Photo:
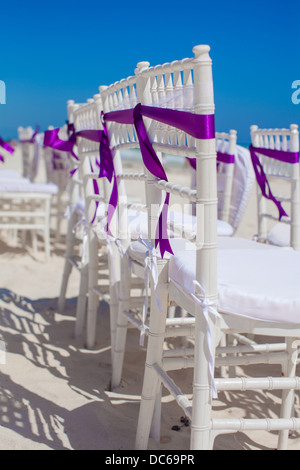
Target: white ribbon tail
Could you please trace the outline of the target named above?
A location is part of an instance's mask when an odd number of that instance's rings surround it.
[[[213,341],[209,318],[209,314],[220,318],[220,315],[216,309],[216,303],[210,301],[206,298],[205,293],[203,288],[197,281],[193,281],[194,287],[201,292],[204,298],[200,298],[195,294],[190,293],[194,300],[201,308],[204,317],[206,321],[206,325],[207,329],[206,331],[207,335],[207,342],[209,353],[209,371],[212,389],[212,398],[217,398],[218,394],[216,386],[214,377],[215,361],[215,357],[213,353]]]
[[[160,313],[162,311],[161,306],[160,300],[157,293],[158,278],[157,261],[157,254],[156,250],[150,242],[149,240],[144,238],[140,235],[138,240],[141,244],[147,248],[145,255],[145,271],[144,275],[145,285],[145,299],[143,307],[142,316],[142,325],[140,339],[140,345],[142,346],[144,345],[145,331],[145,326],[148,308],[149,272],[150,272],[152,278],[156,300],[157,305]]]

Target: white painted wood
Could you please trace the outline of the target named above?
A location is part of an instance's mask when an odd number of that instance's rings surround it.
[[[211,449],[215,436],[224,432],[233,432],[243,429],[280,430],[279,449],[287,448],[288,429],[296,429],[299,424],[296,420],[290,419],[293,403],[294,389],[299,387],[299,378],[295,378],[295,361],[292,361],[292,350],[293,338],[298,336],[299,328],[294,330],[284,325],[257,322],[236,316],[222,315],[222,321],[210,314],[206,319],[201,309],[201,295],[198,303],[164,278],[157,285],[163,301],[167,290],[171,300],[195,317],[194,331],[195,349],[187,355],[185,351],[163,359],[162,336],[167,337],[166,309],[162,314],[157,312],[155,297],[152,293],[148,344],[141,404],[136,437],[136,449],[146,449],[148,440],[151,420],[160,383],[167,387],[185,412],[191,419],[191,449]],[[241,390],[277,387],[285,390],[283,395],[281,419],[245,420],[213,420],[211,416],[212,394],[211,378],[208,359],[213,354],[221,331],[228,333],[233,331],[275,336],[290,336],[286,344],[274,346],[274,352],[263,345],[261,349],[254,344],[252,346],[258,356],[245,354],[240,347],[231,347],[230,352],[236,351],[243,355],[230,358],[223,357],[226,348],[219,349],[218,364],[243,364],[255,362],[278,363],[283,365],[287,380],[282,382],[279,378],[255,380],[236,380],[232,382],[227,378],[226,387]],[[216,156],[213,141],[196,141],[197,175],[197,203],[201,203],[204,226],[203,239],[196,241],[197,250],[196,279],[205,291],[205,302],[213,304],[217,301],[217,266],[216,262],[217,246],[217,217]],[[193,77],[195,90],[194,94],[195,112],[210,113],[214,109],[212,88],[211,65],[208,46],[199,46],[194,49],[195,61]],[[170,379],[166,371],[182,367],[194,367],[193,390],[193,403],[186,401],[182,393]],[[155,187],[180,194],[179,189],[170,184],[156,182]],[[159,131],[151,134],[155,146],[156,140],[162,140],[163,126],[160,126]],[[273,146],[278,145],[275,140],[264,140],[257,145]],[[191,139],[186,139],[186,144],[190,149],[193,144]],[[208,330],[211,331],[212,344],[208,340]],[[190,198],[195,196],[188,190],[185,194]],[[151,72],[160,70],[160,66],[151,68]],[[282,145],[288,149],[287,137]],[[221,390],[225,383],[217,380]],[[171,139],[165,139],[174,150]],[[170,71],[170,65],[164,65],[165,70]],[[202,230],[199,222],[198,230]],[[188,59],[185,63],[191,64]],[[175,336],[177,328],[173,331]]]
[[[65,261],[58,303],[58,310],[62,313],[64,309],[69,278],[74,267],[78,270],[82,269],[76,246],[78,243],[82,243],[82,240],[78,241],[77,231],[74,229],[78,224],[82,218],[82,211],[77,210],[77,206],[83,199],[83,192],[81,176],[79,171],[77,171],[70,180],[68,187],[69,195],[69,203],[66,214],[68,218],[66,241]],[[81,105],[70,99],[67,103],[67,110],[68,120],[70,124],[74,124],[74,111]],[[75,335],[78,335],[82,330],[83,324],[79,319],[76,324]],[[48,161],[52,162],[52,150],[49,148],[49,153],[45,155],[46,162]],[[69,155],[70,161],[70,168],[74,169],[77,165]],[[78,323],[80,323],[80,327],[78,327]]]

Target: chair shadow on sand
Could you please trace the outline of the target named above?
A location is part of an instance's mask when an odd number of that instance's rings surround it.
[[[76,303],[76,298],[67,300],[64,315],[57,315],[55,310],[58,298],[33,300],[18,295],[8,289],[0,289],[0,339],[6,344],[7,356],[6,364],[0,366],[0,426],[14,431],[25,438],[57,450],[70,449],[108,449],[118,441],[118,435],[128,448],[134,440],[134,423],[128,428],[128,421],[119,419],[118,406],[112,405],[106,392],[110,381],[110,369],[109,318],[106,305],[101,305],[99,323],[100,327],[98,336],[102,346],[88,352],[84,347],[82,338],[73,338]],[[85,404],[72,410],[46,398],[48,392],[42,394],[36,393],[43,380],[50,381],[53,376],[62,391],[67,387],[74,393],[74,397],[77,401]],[[33,378],[27,378],[28,388],[21,385],[22,378],[14,380],[9,372],[10,354],[24,359],[35,367]],[[134,420],[137,420],[138,400],[133,398],[132,403],[136,410]],[[63,396],[58,402],[64,403]],[[129,397],[126,407],[128,413],[128,407]],[[32,371],[32,367],[25,367]],[[128,432],[131,427],[132,433]]]
[[[8,289],[0,289],[0,339],[6,344],[7,358],[6,364],[0,366],[0,427],[10,429],[26,439],[57,450],[70,449],[80,450],[87,449],[118,450],[133,449],[139,406],[145,349],[138,346],[139,342],[134,329],[128,331],[130,345],[122,385],[112,392],[108,391],[111,374],[111,360],[109,318],[108,305],[100,303],[97,337],[98,342],[94,350],[84,349],[83,338],[73,338],[76,304],[76,298],[67,299],[64,315],[56,314],[57,298],[43,298],[35,300],[20,296]],[[278,394],[274,391],[264,395],[258,392],[220,394],[215,411],[225,412],[230,408],[235,408],[241,413],[246,409],[246,418],[272,416],[279,413]],[[162,390],[165,401],[163,405],[161,442],[158,444],[151,440],[150,445],[152,449],[188,449],[190,428],[181,428],[179,432],[172,431],[172,425],[180,422],[181,412],[173,400],[168,400],[168,391]],[[219,436],[215,443],[215,449],[269,449],[264,445],[254,440],[244,433]],[[26,386],[22,385],[25,371],[21,370],[20,376],[9,372],[10,355],[19,356],[20,363],[33,375],[25,379]],[[66,386],[69,393],[74,394],[75,402],[80,405],[70,410],[63,395]],[[189,388],[192,378],[191,371],[181,371],[182,389]],[[51,382],[56,380],[60,391],[55,394],[51,389]],[[48,382],[50,391],[45,390]],[[44,393],[37,393],[40,387]],[[299,437],[299,433],[292,437]]]

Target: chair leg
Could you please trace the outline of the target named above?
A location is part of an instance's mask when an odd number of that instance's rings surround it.
[[[128,263],[126,258],[124,257],[121,262],[122,264],[122,276],[120,288],[120,298],[118,311],[118,315],[116,323],[116,328],[113,353],[112,362],[112,390],[118,386],[119,386],[122,376],[124,357],[127,333],[128,322],[126,318],[122,313],[129,310],[130,296],[130,272],[128,269]]]
[[[64,269],[59,299],[58,302],[58,310],[61,314],[64,309],[65,300],[69,277],[72,270],[72,266],[68,259],[73,255],[75,240],[75,235],[73,232],[73,228],[76,222],[76,214],[77,213],[73,212],[70,217],[68,224],[67,236],[66,245],[66,252]]]
[[[60,294],[58,302],[58,310],[61,314],[64,311],[65,301],[69,277],[71,273],[72,269],[72,266],[66,257],[65,262],[64,269],[61,287]]]
[[[78,337],[82,332],[84,327],[87,307],[88,282],[88,278],[89,274],[88,270],[89,268],[87,263],[81,268],[80,275],[80,284],[79,293],[77,301],[76,314],[75,333],[75,337]]]
[[[48,200],[47,198],[45,202],[46,208],[45,225],[44,236],[45,250],[46,258],[47,262],[50,258],[51,253],[50,244],[50,216],[51,206],[51,202],[50,197]]]
[[[31,231],[31,239],[33,251],[36,255],[38,251],[37,236],[37,232],[35,231]]]
[[[282,399],[281,412],[280,417],[285,419],[289,419],[292,417],[294,405],[295,394],[294,389],[289,390],[284,390],[282,393]],[[287,344],[288,359],[284,369],[283,367],[283,372],[286,377],[295,377],[296,373],[296,366],[297,362],[294,357],[293,354],[295,351],[293,347],[293,343],[296,342],[298,345],[298,341],[294,339],[289,338],[286,340]],[[289,430],[284,430],[279,432],[278,446],[278,450],[287,450],[288,446]]]
[[[152,280],[150,281],[151,289],[151,305],[149,329],[148,343],[143,385],[141,399],[140,409],[138,421],[135,446],[137,450],[145,450],[147,448],[151,427],[155,406],[157,406],[156,401],[157,396],[160,390],[161,382],[153,366],[156,364],[161,365],[162,361],[163,347],[165,334],[167,310],[167,304],[168,296],[166,279],[163,279],[166,282],[161,282],[166,273],[162,271],[159,276],[159,281],[157,291],[161,304],[162,312],[159,311],[156,301]]]
[[[209,351],[207,339],[208,324],[203,314],[197,312],[195,324],[195,354],[194,371],[193,394],[192,427],[191,425],[191,450],[211,450],[212,443],[211,440],[211,416],[212,398],[211,375],[209,369],[209,358],[215,357],[215,344],[212,345],[212,351]],[[210,317],[209,320],[213,343],[215,336],[215,326],[213,321]]]
[[[56,218],[57,216],[56,225],[56,233],[55,242],[56,244],[59,243],[61,236],[61,231],[62,213],[62,191],[59,191],[57,195],[57,211]]]
[[[96,341],[96,335],[97,313],[99,302],[99,298],[98,294],[94,292],[93,288],[97,287],[98,281],[98,240],[96,235],[91,229],[89,232],[89,241],[88,245],[89,257],[88,280],[88,299],[87,320],[86,343],[86,347],[91,350],[94,346]]]
[[[150,432],[150,437],[154,439],[156,442],[160,442],[161,428],[161,409],[162,389],[162,385],[160,385],[159,390],[156,397],[153,415]]]

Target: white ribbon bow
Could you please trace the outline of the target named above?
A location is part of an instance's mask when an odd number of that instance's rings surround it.
[[[148,308],[148,301],[149,279],[149,271],[151,275],[154,287],[154,291],[156,296],[156,302],[160,313],[162,311],[161,308],[160,300],[157,294],[158,277],[157,260],[157,254],[156,250],[150,242],[149,240],[144,238],[141,234],[138,239],[141,244],[147,248],[145,259],[145,271],[144,275],[145,287],[145,299],[143,307],[142,316],[142,326],[140,338],[140,345],[142,346],[144,345],[145,331],[145,326]]]
[[[73,233],[75,234],[79,226],[83,228],[83,237],[82,252],[82,256],[81,260],[82,264],[86,264],[87,258],[87,252],[88,236],[88,232],[90,228],[89,224],[86,221],[85,217],[82,217],[75,225],[72,230]]]

